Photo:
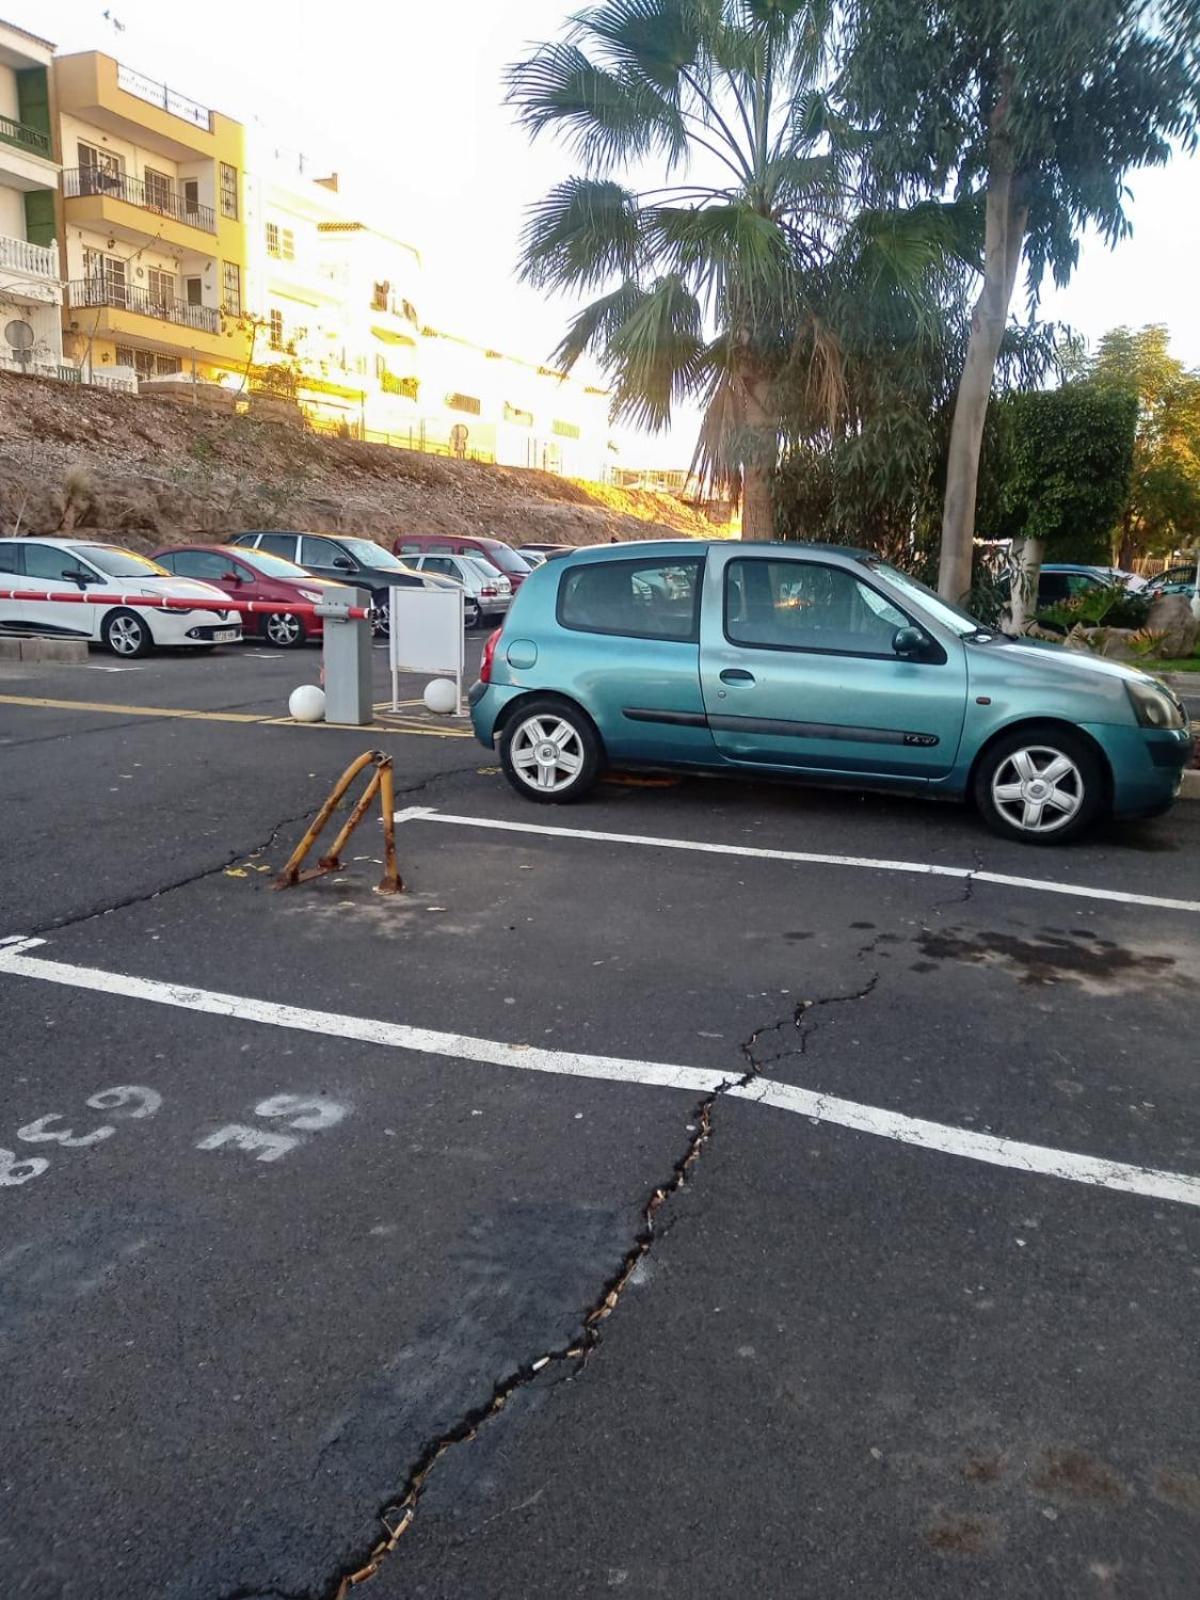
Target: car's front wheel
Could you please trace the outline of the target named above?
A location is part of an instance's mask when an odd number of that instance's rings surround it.
[[[512,787],[525,798],[544,803],[570,803],[582,798],[593,786],[599,773],[602,756],[601,744],[590,722],[577,708],[556,700],[544,699],[528,702],[505,724],[499,743],[502,767]]]
[[[974,786],[976,802],[986,823],[997,834],[1029,844],[1058,844],[1080,835],[1097,819],[1106,804],[1106,788],[1102,763],[1089,741],[1065,728],[1034,726],[1017,729],[999,739],[987,750],[976,771]]]
[[[128,659],[145,655],[153,647],[153,637],[146,621],[132,610],[118,609],[108,614],[103,621],[101,632],[102,641],[110,652],[120,657]]]
[[[298,615],[287,612],[270,614],[265,620],[264,636],[268,643],[278,648],[296,648],[304,643],[307,635],[303,621]]]
[[[477,628],[482,623],[482,614],[481,609],[477,601],[468,596],[464,602],[464,626],[467,631]]]

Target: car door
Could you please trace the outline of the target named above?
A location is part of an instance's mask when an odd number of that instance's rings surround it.
[[[473,584],[456,558],[449,556],[434,556],[422,556],[415,564],[421,571],[433,573],[452,579],[464,585],[468,592],[473,592],[479,586]]]
[[[504,640],[510,662],[532,649],[538,661],[540,682],[569,684],[598,724],[609,755],[618,760],[712,764],[717,760],[705,719],[699,672],[699,609],[704,563],[701,556],[661,557],[591,561],[563,567],[557,593],[556,628],[542,647],[545,659],[537,656],[538,646],[519,637]]]
[[[76,593],[89,596],[108,587],[108,581],[90,566],[60,546],[25,539],[21,544],[24,572],[20,587],[48,595],[56,593]],[[16,603],[15,623],[30,631],[52,636],[93,638],[98,606],[89,599],[78,602],[48,600]]]
[[[202,581],[219,588],[231,598],[254,598],[242,580],[244,574],[247,583],[253,581],[249,570],[231,558],[214,551],[190,550],[171,552],[171,568],[177,575]]]
[[[359,564],[352,559],[336,541],[326,537],[314,535],[303,535],[300,540],[299,564],[317,576],[353,584],[359,571]],[[362,586],[371,587],[369,581],[364,578],[358,580]]]
[[[966,663],[962,643],[941,637],[908,613],[865,568],[819,556],[711,554],[702,632],[701,675],[705,708],[718,751],[728,760],[744,765],[933,780],[947,773],[955,761],[965,715]],[[893,644],[898,630],[916,625],[927,635],[928,645],[919,657],[898,658]]]

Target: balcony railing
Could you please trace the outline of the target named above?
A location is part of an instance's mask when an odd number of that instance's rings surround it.
[[[0,235],[0,272],[16,272],[57,282],[59,278],[59,254],[57,244],[44,247],[16,238]]]
[[[157,106],[197,127],[211,132],[212,114],[208,108],[172,90],[166,85],[151,79],[133,69],[118,63],[117,70],[117,83],[119,88],[149,104]]]
[[[221,328],[220,312],[216,308],[192,304],[174,299],[161,299],[140,288],[127,285],[109,278],[74,280],[68,284],[69,303],[73,309],[106,307],[123,310],[207,333],[219,333]]]
[[[48,159],[51,157],[51,142],[49,134],[0,114],[0,141],[32,154]]]
[[[144,181],[99,168],[88,167],[63,170],[63,192],[67,198],[98,195],[114,198],[161,216],[165,216],[211,233],[216,233],[215,213],[211,207],[190,203],[174,190],[148,186]]]

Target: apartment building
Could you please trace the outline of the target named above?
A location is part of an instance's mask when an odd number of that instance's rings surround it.
[[[0,367],[21,371],[57,373],[62,363],[61,315],[62,293],[57,212],[59,169],[51,103],[50,66],[54,45],[8,23],[0,22]]]
[[[250,342],[245,320],[244,130],[240,124],[98,51],[54,57],[53,82],[62,166],[62,262],[66,285],[63,349],[85,375],[130,368],[141,380],[181,373],[219,380],[244,369]]]

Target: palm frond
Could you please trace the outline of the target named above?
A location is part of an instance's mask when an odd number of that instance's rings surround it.
[[[676,274],[696,284],[711,313],[721,319],[734,310],[744,318],[757,319],[781,308],[792,286],[791,256],[785,234],[778,224],[744,201],[731,204],[692,208],[655,207],[645,215],[645,231],[649,248]]]
[[[572,17],[571,38],[596,47],[600,60],[619,76],[642,80],[668,96],[678,91],[680,72],[697,64],[706,11],[693,0],[603,0]]]
[[[634,279],[638,273],[642,256],[640,214],[636,197],[612,180],[571,178],[553,188],[547,196],[530,208],[521,241],[521,278],[535,287],[572,288],[586,292],[613,278]]]
[[[612,332],[601,359],[613,386],[612,416],[655,432],[669,424],[673,406],[699,387],[705,374],[705,346],[701,331],[702,318],[699,303],[681,278],[669,274],[659,279],[633,303]]]
[[[680,161],[686,152],[686,133],[678,111],[650,86],[610,72],[594,64],[575,44],[551,43],[540,46],[528,60],[513,65],[506,71],[507,102],[517,108],[517,121],[533,138],[550,129],[594,171],[604,171],[619,163],[632,163],[657,153],[666,157],[669,165]]]
[[[631,315],[644,297],[645,291],[633,280],[622,283],[618,288],[592,302],[573,318],[564,337],[551,355],[551,362],[558,370],[569,371],[586,351],[592,349],[603,363],[605,351],[626,319]]]
[[[743,397],[731,373],[725,365],[715,371],[707,394],[705,407],[691,463],[691,473],[705,491],[728,494],[735,504],[740,500],[742,488],[742,465],[739,444],[745,429],[745,411]]]

